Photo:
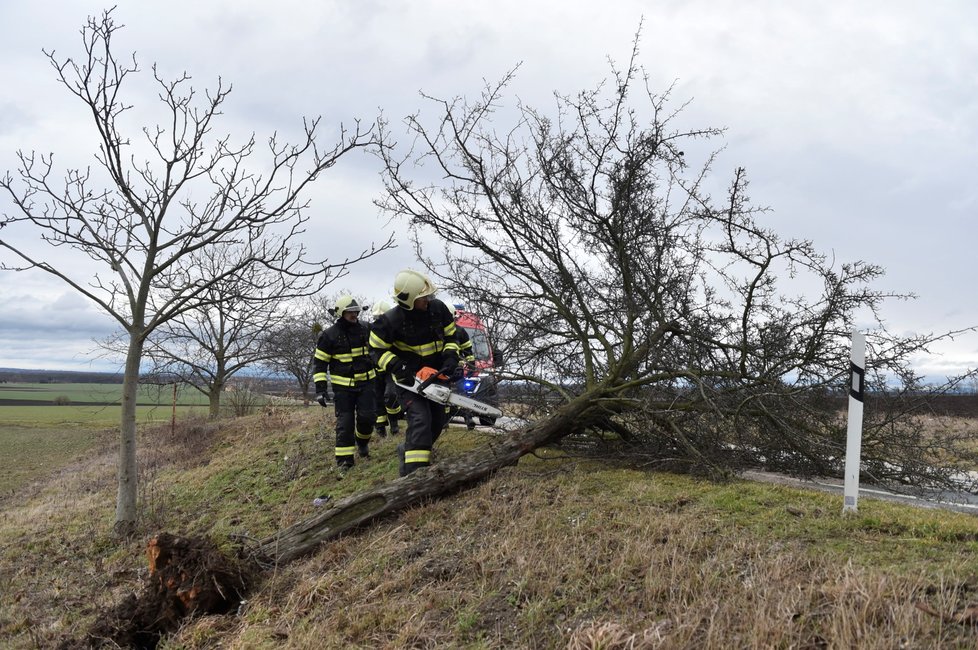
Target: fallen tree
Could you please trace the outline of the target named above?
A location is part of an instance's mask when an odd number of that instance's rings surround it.
[[[242,542],[234,558],[221,554],[216,543],[206,538],[160,533],[148,542],[147,553],[150,577],[139,594],[131,594],[102,615],[81,638],[64,640],[60,649],[116,647],[155,648],[162,636],[177,629],[187,617],[234,612],[250,591],[258,585],[268,570],[317,551],[321,544],[410,507],[476,485],[504,467],[516,464],[519,458],[568,435],[581,432],[607,415],[605,408],[613,408],[615,388],[607,387],[587,393],[555,410],[551,416],[504,437],[497,438],[475,451],[441,462],[385,484],[342,499],[320,514],[296,523],[256,543]]]
[[[956,333],[894,334],[883,319],[884,304],[913,296],[878,288],[884,269],[866,261],[838,261],[806,239],[786,237],[775,227],[772,212],[750,200],[746,169],[734,168],[728,181],[715,181],[721,148],[707,149],[724,131],[683,125],[685,105],[673,106],[670,89],[656,95],[638,62],[638,37],[628,62],[598,86],[571,95],[555,94],[554,106],[546,110],[505,98],[516,72],[472,98],[429,98],[431,107],[406,118],[411,149],[396,146],[386,124],[380,155],[386,170],[383,208],[410,227],[419,255],[447,295],[482,315],[496,348],[505,350],[504,376],[530,402],[531,418],[544,418],[555,403],[568,403],[603,387],[614,387],[615,408],[593,428],[629,441],[665,466],[722,475],[752,466],[802,476],[837,474],[846,449],[844,402],[850,380],[850,335],[857,326],[868,338],[866,394],[883,397],[866,413],[862,452],[865,480],[897,482],[907,487],[961,489],[961,471],[978,466],[978,454],[970,441],[950,428],[922,428],[914,416],[929,409],[915,365],[932,345]],[[967,371],[925,394],[933,396],[970,380]],[[443,252],[431,245],[432,237],[442,241]]]

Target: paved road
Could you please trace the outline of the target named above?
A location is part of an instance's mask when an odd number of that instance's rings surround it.
[[[860,487],[859,494],[860,498],[874,498],[909,504],[920,507],[939,508],[972,514],[978,516],[978,495],[965,492],[949,493],[934,491],[924,498],[906,495],[888,491],[879,487]],[[806,480],[768,472],[750,471],[741,475],[744,479],[775,483],[807,489],[814,489],[839,495],[839,506],[841,511],[844,482],[840,479],[828,479]],[[525,420],[503,416],[497,419],[495,426],[478,425],[476,429],[481,431],[501,433],[527,425]],[[464,423],[461,418],[454,418],[453,423]]]
[[[972,514],[978,516],[978,495],[965,492],[952,493],[932,492],[925,498],[903,495],[874,486],[872,487],[860,487],[859,498],[875,498],[929,508],[939,508]],[[808,489],[815,489],[839,495],[839,506],[841,511],[844,482],[840,479],[820,479],[810,480],[794,478],[767,472],[749,471],[742,474],[745,479],[775,483]]]
[[[498,418],[493,426],[488,426],[477,424],[476,430],[490,432],[502,433],[520,428],[529,423],[525,420],[504,416]],[[454,425],[465,425],[464,420],[460,417],[454,417],[451,422]]]

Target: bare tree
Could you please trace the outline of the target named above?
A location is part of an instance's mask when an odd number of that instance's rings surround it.
[[[602,431],[634,443],[655,462],[718,474],[755,463],[799,473],[833,473],[845,454],[844,424],[839,417],[849,376],[849,335],[857,318],[871,320],[871,389],[887,391],[895,378],[912,378],[912,358],[948,334],[901,337],[888,333],[879,311],[885,299],[911,297],[874,288],[884,270],[863,261],[838,264],[806,240],[786,239],[765,224],[768,212],[751,204],[746,171],[736,168],[725,190],[712,179],[718,152],[708,144],[723,131],[681,127],[684,106],[671,107],[670,92],[655,94],[637,63],[638,37],[627,66],[598,87],[572,96],[556,95],[556,110],[549,114],[526,105],[504,106],[503,94],[514,74],[486,88],[477,102],[430,98],[438,117],[427,122],[419,113],[406,119],[415,143],[407,153],[391,145],[381,149],[388,193],[378,204],[410,223],[419,255],[424,256],[425,233],[435,233],[445,244],[444,258],[423,257],[453,295],[464,296],[493,316],[495,334],[506,351],[506,377],[537,387],[543,415],[558,401],[570,406],[584,400],[586,408],[561,409],[576,414],[557,435]],[[954,468],[934,466],[942,458],[978,459],[959,439],[923,434],[912,426],[895,427],[889,417],[886,425],[871,431],[864,454],[879,478],[946,484]],[[500,116],[516,116],[503,127]]]
[[[144,161],[122,126],[129,105],[122,100],[125,81],[140,70],[135,58],[117,58],[111,46],[119,27],[109,11],[89,20],[81,31],[85,54],[79,59],[59,59],[54,52],[45,52],[64,87],[90,111],[99,140],[96,169],[67,169],[59,180],[52,155],[18,152],[20,164],[16,177],[8,172],[0,183],[17,208],[0,222],[5,236],[0,244],[12,256],[2,262],[2,269],[39,269],[57,277],[112,316],[128,336],[122,406],[116,530],[123,533],[133,530],[137,512],[135,397],[143,350],[147,337],[165,322],[219,299],[211,289],[230,277],[247,277],[259,268],[295,276],[317,276],[322,284],[375,249],[335,264],[309,260],[299,238],[308,219],[303,191],[345,154],[375,142],[373,131],[357,122],[352,132],[341,127],[335,144],[320,146],[319,118],[303,122],[303,137],[297,145],[286,144],[273,134],[267,141],[267,160],[254,160],[259,148],[253,136],[236,146],[229,136],[215,136],[212,130],[231,89],[219,80],[216,88],[200,97],[191,86],[188,74],[167,81],[152,67],[165,115],[164,126],[142,128]],[[218,245],[238,246],[238,253],[218,275],[202,274],[193,264],[195,251]],[[66,248],[79,251],[104,267],[93,277],[64,255]],[[18,244],[13,235],[21,225],[40,238],[41,247]]]
[[[310,278],[296,277],[265,268],[260,268],[246,276],[227,277],[208,288],[211,299],[199,308],[182,313],[162,324],[147,340],[144,355],[153,361],[152,374],[174,378],[195,388],[208,397],[210,418],[216,418],[220,414],[222,394],[230,378],[246,368],[254,368],[269,358],[266,333],[286,324],[290,316],[284,309],[287,300],[305,295],[313,284]],[[227,266],[228,252],[220,246],[200,250],[197,267],[217,275]]]
[[[276,373],[283,373],[294,379],[304,402],[307,406],[311,400],[310,386],[312,385],[313,372],[312,361],[318,336],[330,322],[329,315],[324,311],[321,302],[309,301],[305,307],[293,312],[285,322],[276,327],[269,329],[265,334],[264,346],[268,352],[263,365],[269,370]]]
[[[305,404],[308,405],[311,399],[310,387],[313,379],[313,359],[319,335],[336,320],[334,309],[337,299],[342,295],[350,295],[350,291],[343,291],[324,296],[313,297],[300,309],[279,326],[268,330],[264,344],[268,352],[264,366],[274,373],[284,373],[295,379]],[[365,309],[368,307],[362,296],[354,295],[354,299]]]

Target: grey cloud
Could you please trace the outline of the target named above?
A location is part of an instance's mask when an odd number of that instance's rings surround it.
[[[79,296],[66,293],[58,296],[53,300],[44,300],[31,296],[20,294],[0,294],[0,337],[15,339],[19,337],[31,338],[48,334],[67,340],[75,338],[104,338],[117,330],[117,323],[105,314],[98,311]]]
[[[190,71],[196,89],[211,88],[219,75],[235,87],[216,129],[239,143],[254,131],[260,142],[275,130],[293,142],[303,116],[323,115],[324,134],[357,116],[369,121],[382,109],[402,142],[409,141],[400,119],[426,106],[419,89],[439,97],[477,96],[483,85],[524,62],[507,96],[547,110],[552,91],[573,94],[608,76],[607,56],[624,64],[640,17],[645,16],[639,61],[650,74],[652,91],[662,92],[676,79],[675,104],[694,99],[679,121],[686,127],[729,126],[725,150],[714,167],[720,193],[734,166],[747,165],[754,202],[774,209],[765,219],[786,236],[807,237],[840,260],[865,259],[883,264],[890,271],[881,288],[920,292],[918,303],[892,305],[883,311],[898,325],[934,331],[978,322],[978,310],[971,303],[970,245],[975,239],[974,141],[978,138],[978,99],[972,77],[978,46],[972,26],[978,18],[978,5],[962,0],[930,5],[907,0],[811,5],[748,0],[732,3],[622,0],[613,4],[501,1],[464,9],[444,0],[413,3],[284,0],[276,4],[237,6],[176,0],[166,5],[121,5],[116,16],[127,26],[116,43],[136,51],[144,68],[156,60],[167,77]],[[78,29],[86,13],[100,12],[64,0],[53,3],[8,3],[0,31],[0,82],[10,91],[0,109],[0,170],[13,168],[13,150],[20,147],[59,151],[60,160],[91,161],[91,126],[80,124],[79,107],[55,82],[39,47],[78,53]],[[383,297],[396,270],[416,265],[403,222],[388,225],[371,202],[379,191],[376,161],[366,154],[343,159],[313,187],[306,243],[312,253],[339,259],[395,231],[401,246],[356,266],[341,283],[364,296]],[[83,341],[113,330],[114,322],[62,292],[35,302],[23,291],[14,299],[8,276],[0,274],[0,336],[15,341],[41,331],[66,345],[76,332]],[[128,98],[140,105],[156,101],[144,83]],[[500,113],[497,122],[503,131],[513,123]],[[952,350],[963,359],[978,346]]]
[[[14,131],[28,127],[34,123],[34,118],[31,116],[18,105],[8,101],[0,103],[0,136]]]

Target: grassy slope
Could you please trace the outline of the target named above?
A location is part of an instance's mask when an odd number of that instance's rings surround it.
[[[167,648],[463,647],[490,648],[974,647],[978,637],[971,627],[945,623],[916,609],[921,601],[945,612],[960,609],[974,600],[978,522],[974,517],[862,499],[857,516],[841,516],[839,498],[748,481],[717,485],[681,476],[645,472],[567,458],[558,450],[545,450],[473,489],[418,507],[327,544],[314,555],[271,572],[237,615],[194,620],[162,644]],[[102,611],[145,581],[144,538],[158,530],[210,535],[225,543],[230,533],[259,537],[316,511],[311,498],[327,494],[335,499],[396,475],[393,440],[376,443],[372,458],[341,479],[332,470],[329,418],[313,408],[294,414],[272,412],[215,425],[190,420],[172,437],[166,428],[145,432],[141,453],[146,517],[141,538],[121,547],[109,538],[114,498],[114,458],[107,450],[50,477],[44,486],[0,502],[0,647],[48,647],[66,634],[79,634]],[[475,448],[483,435],[452,428],[439,444],[439,456]]]

